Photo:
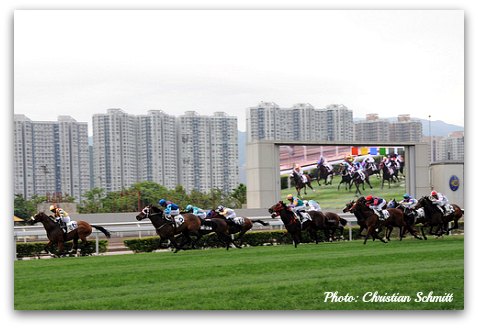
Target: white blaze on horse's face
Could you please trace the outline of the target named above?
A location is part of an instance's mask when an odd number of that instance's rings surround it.
[[[149,216],[149,212],[150,210],[148,205],[147,207],[145,207],[142,211],[143,214],[147,217]]]

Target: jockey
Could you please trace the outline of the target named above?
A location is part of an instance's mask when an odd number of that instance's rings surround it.
[[[398,203],[400,204],[406,209],[412,209],[416,206],[417,202],[417,200],[409,195],[408,193],[407,193],[403,195],[403,200],[402,200]]]
[[[216,210],[220,215],[224,216],[225,219],[230,222],[235,223],[233,219],[237,216],[234,210],[230,208],[224,207],[223,205],[219,205]]]
[[[206,211],[198,207],[193,206],[191,205],[187,205],[185,209],[185,212],[194,214],[194,215],[198,216],[201,220],[201,221],[205,219],[207,215]]]
[[[316,201],[312,200],[304,200],[304,204],[308,207],[308,211],[314,210],[315,211],[321,211],[321,207],[320,206]]]
[[[322,165],[326,168],[329,173],[333,170],[333,167],[327,162],[323,156],[324,155],[321,155],[319,161],[317,163],[317,168],[321,168],[319,167]]]
[[[368,154],[362,162],[362,165],[365,170],[368,166],[372,167],[373,170],[376,170],[375,161],[375,160],[372,155],[371,155],[369,151]]]
[[[341,164],[340,162],[340,166],[344,168],[347,173],[342,173],[343,175],[352,174],[353,169],[351,165],[346,161],[344,160]]]
[[[366,177],[363,171],[363,169],[360,162],[356,161],[355,160],[352,164],[352,168],[351,173],[357,172],[363,181]]]
[[[170,221],[173,225],[175,227],[176,227],[175,216],[179,215],[180,214],[179,207],[178,205],[170,201],[166,201],[165,199],[161,199],[158,204],[164,207],[165,207],[164,214],[166,219]]]
[[[436,192],[438,191],[433,190],[431,193],[431,199],[433,204],[440,210],[443,215],[448,215],[450,211],[447,211],[448,200],[446,196],[441,193]]]
[[[61,208],[60,208],[55,205],[51,205],[49,209],[50,209],[50,211],[54,213],[54,216],[56,220],[60,225],[61,229],[63,230],[65,234],[68,232],[68,228],[71,230],[77,229],[76,222],[72,221],[71,220],[68,213]]]
[[[376,214],[378,215],[380,220],[384,220],[383,212],[382,212],[384,208],[385,208],[387,204],[386,200],[383,199],[379,197],[373,197],[372,195],[368,195],[365,199],[366,199],[366,204],[369,208],[373,209]]]
[[[291,194],[290,193],[287,197],[287,201],[288,199],[290,203],[289,206],[297,215],[299,219],[299,221],[301,224],[304,218],[302,214],[302,212],[305,212],[306,210],[306,206],[302,200],[300,198],[296,197],[295,197]]]
[[[300,165],[296,164],[296,165],[293,170],[293,173],[291,175],[292,177],[294,172],[300,177],[303,183],[307,183],[308,182],[307,177],[304,173]]]

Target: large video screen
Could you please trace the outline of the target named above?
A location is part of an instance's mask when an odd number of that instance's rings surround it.
[[[376,146],[332,146],[286,145],[280,147],[281,196],[283,200],[290,194],[297,196],[305,200],[315,200],[325,209],[335,211],[342,209],[347,202],[358,197],[371,195],[383,198],[389,201],[393,199],[402,200],[406,190],[405,179],[407,169],[405,165],[405,150],[403,146],[388,147]]]

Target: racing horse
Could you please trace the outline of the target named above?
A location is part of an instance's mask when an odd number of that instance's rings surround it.
[[[444,216],[430,198],[430,196],[424,196],[419,199],[413,211],[416,217],[416,210],[423,208],[425,213],[424,218],[420,218],[416,221],[423,224],[421,228],[423,234],[425,237],[424,231],[424,227],[430,227],[429,234],[431,235],[440,236],[448,232],[453,229],[458,229],[458,221],[463,215],[465,211],[455,204],[449,204],[453,207],[454,211],[452,214]],[[450,229],[448,229],[448,222],[454,222],[454,226]],[[433,227],[437,227],[435,231],[433,231]]]
[[[387,181],[389,186],[389,190],[391,187],[390,182],[398,182],[398,176],[393,168],[388,168],[382,161],[379,165],[379,167],[382,172],[382,181],[381,188],[382,190],[385,182],[386,181]],[[390,172],[391,169],[393,173]]]
[[[311,238],[318,244],[319,240],[317,233],[319,229],[323,230],[326,235],[326,238],[328,238],[326,227],[326,217],[321,211],[307,211],[311,219],[310,220],[306,220],[301,224],[297,216],[283,201],[279,201],[278,203],[269,208],[269,212],[273,218],[279,216],[284,224],[288,233],[292,236],[294,247],[296,247],[301,241],[301,234],[302,230],[308,231]]]
[[[364,242],[365,245],[370,235],[374,239],[378,239],[384,243],[388,243],[384,238],[379,236],[378,232],[382,226],[383,221],[379,220],[379,218],[377,214],[365,204],[365,197],[360,197],[352,206],[349,211],[354,214],[357,212],[365,221],[364,222],[366,226],[367,232]]]
[[[365,237],[367,236],[362,234],[362,231],[367,229],[366,219],[361,212],[357,211],[356,211],[352,214],[354,214],[357,220],[357,224],[359,225],[359,237]],[[343,208],[343,212],[345,213],[350,212],[350,209],[354,206],[355,202],[354,200],[349,201],[351,202],[346,203],[345,207]],[[373,240],[375,239],[374,235],[373,237],[372,235]]]
[[[56,244],[57,248],[57,257],[64,255],[64,242],[72,240],[73,244],[71,254],[76,253],[77,257],[81,252],[81,248],[86,247],[88,243],[87,238],[92,232],[92,227],[102,232],[108,238],[112,237],[109,231],[102,227],[97,225],[92,225],[84,221],[77,221],[77,228],[65,234],[63,230],[57,222],[55,222],[55,218],[46,214],[43,212],[39,212],[26,222],[31,225],[41,222],[46,231],[49,241],[44,248],[45,252],[51,255],[56,256],[52,254],[49,249],[51,245]],[[78,249],[78,242],[79,238],[82,242],[82,247]]]
[[[346,189],[350,190],[353,182],[352,177],[349,171],[344,167],[341,174],[341,181],[339,182],[337,190],[340,190],[340,187],[343,182],[345,185],[345,189],[348,190]]]
[[[365,190],[365,183],[367,183],[370,188],[373,189],[372,185],[370,183],[368,174],[366,171],[362,171],[363,175],[363,178],[360,174],[359,171],[355,171],[352,175],[352,183],[355,185],[356,189],[356,194],[361,194],[360,189],[360,185],[362,185],[362,189]]]
[[[214,210],[210,210],[208,214],[207,218],[219,218],[227,222],[228,226],[228,230],[230,235],[234,235],[238,232],[237,240],[239,240],[239,245],[242,245],[243,241],[242,239],[246,232],[252,229],[254,223],[258,223],[264,226],[268,226],[270,224],[261,220],[257,219],[252,220],[246,217],[243,217],[243,224],[238,224],[231,222]]]
[[[329,170],[326,166],[322,164],[318,164],[317,167],[317,182],[319,186],[321,186],[320,181],[320,180],[324,180],[326,186],[327,185],[332,185],[332,182],[334,174],[333,170]]]
[[[417,239],[422,239],[422,237],[418,235],[417,231],[412,228],[405,219],[403,211],[399,209],[393,208],[389,208],[387,209],[389,216],[381,221],[377,214],[365,204],[365,197],[360,197],[352,207],[350,210],[352,213],[356,210],[360,211],[363,216],[366,217],[366,222],[368,230],[365,238],[364,245],[368,237],[366,236],[370,236],[370,228],[373,227],[375,228],[375,232],[382,227],[386,227],[385,238],[386,240],[390,241],[390,236],[392,231],[394,227],[399,227],[399,240],[401,241],[405,232],[408,231]],[[378,238],[382,241],[385,240]]]
[[[337,214],[332,212],[325,212],[323,213],[326,219],[325,223],[326,227],[328,230],[329,241],[331,241],[335,240],[336,229],[337,231],[338,229],[341,240],[342,239],[344,239],[343,235],[344,231],[344,227],[346,226],[347,222],[348,221],[344,219]]]
[[[185,244],[189,242],[192,246],[194,248],[195,243],[192,242],[191,235],[194,235],[199,238],[198,232],[201,224],[200,219],[195,215],[189,213],[181,214],[184,220],[184,222],[178,225],[176,225],[165,217],[163,210],[151,204],[144,208],[135,218],[139,221],[145,219],[149,219],[155,228],[157,234],[159,235],[160,239],[168,239],[175,249],[174,252],[175,253],[182,249]],[[180,245],[178,243],[175,236],[179,234],[185,237],[184,238]]]
[[[241,246],[235,243],[231,236],[230,229],[228,222],[224,218],[219,216],[215,210],[210,210],[207,214],[206,219],[201,220],[203,226],[209,226],[211,229],[204,229],[200,228],[198,238],[196,242],[205,235],[212,233],[216,233],[219,241],[225,246],[227,251],[232,243],[236,248],[241,248]]]
[[[302,179],[297,172],[293,171],[292,175],[290,177],[291,181],[293,181],[297,192],[297,196],[300,197],[300,193],[301,189],[304,189],[304,193],[306,196],[307,185],[311,190],[315,191],[311,184],[312,179],[309,174],[304,174],[304,175],[308,181],[304,183]]]

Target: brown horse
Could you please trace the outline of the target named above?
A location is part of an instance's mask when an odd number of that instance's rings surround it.
[[[300,197],[300,193],[301,189],[304,189],[304,193],[306,196],[307,185],[311,190],[315,191],[311,184],[312,180],[311,176],[308,174],[303,173],[306,178],[307,182],[304,183],[302,179],[297,172],[293,171],[291,178],[290,176],[291,181],[293,181],[297,192],[297,196]]]
[[[227,251],[232,243],[236,248],[241,248],[241,246],[235,243],[231,236],[230,229],[226,220],[222,217],[213,216],[217,213],[213,210],[208,213],[207,218],[200,221],[202,225],[199,231],[199,236],[197,242],[202,236],[207,235],[211,233],[216,233],[219,241],[225,246]]]
[[[167,219],[165,217],[161,209],[153,205],[148,205],[135,217],[139,221],[149,218],[155,228],[157,233],[161,239],[168,239],[175,249],[174,253],[178,252],[188,241],[194,248],[194,243],[192,243],[191,235],[196,235],[199,239],[200,220],[196,215],[190,214],[181,214],[185,221],[178,226],[177,226]],[[178,246],[175,235],[181,234],[184,238],[182,242]]]
[[[70,254],[76,253],[77,257],[81,252],[81,248],[78,248],[78,240],[81,239],[83,248],[88,244],[87,238],[92,232],[92,228],[99,229],[108,239],[111,236],[109,231],[100,226],[90,224],[84,221],[77,221],[78,227],[66,234],[64,232],[60,226],[53,217],[49,216],[43,212],[39,212],[28,221],[26,222],[31,225],[41,222],[46,230],[49,241],[44,249],[48,254],[53,255],[49,249],[52,244],[56,244],[58,253],[57,256],[62,256],[64,252],[64,242],[71,240],[73,241],[73,246]]]
[[[326,235],[326,238],[330,238],[327,234],[326,217],[321,211],[308,211],[311,220],[306,220],[301,224],[295,213],[282,201],[280,201],[269,209],[269,212],[273,218],[280,216],[280,217],[284,224],[288,233],[292,236],[293,241],[295,248],[301,241],[301,234],[302,230],[308,231],[310,236],[317,244],[319,241],[317,233],[319,229],[323,230]]]
[[[214,210],[210,210],[208,214],[208,218],[219,218],[227,222],[228,226],[228,230],[230,235],[234,235],[238,233],[237,240],[239,240],[239,245],[242,245],[243,241],[242,239],[246,232],[252,229],[254,223],[258,223],[264,226],[268,226],[268,223],[258,219],[252,220],[246,217],[243,217],[243,224],[237,224],[230,221],[226,221],[225,217],[221,215]]]
[[[418,200],[417,204],[414,209],[413,214],[416,218],[416,210],[423,208],[425,214],[424,217],[417,218],[416,223],[422,223],[421,231],[425,239],[424,227],[429,227],[429,235],[441,236],[446,233],[450,230],[458,228],[458,220],[463,216],[464,212],[459,206],[455,204],[451,204],[454,209],[454,213],[444,216],[440,210],[433,203],[429,196],[424,196]],[[454,226],[450,229],[448,229],[448,222],[454,222]],[[435,231],[432,230],[436,227]]]
[[[367,230],[366,217],[363,216],[361,212],[357,211],[356,211],[352,214],[354,214],[357,220],[357,224],[359,225],[359,237],[366,237],[366,235],[363,235],[362,232],[363,230]],[[354,206],[355,202],[354,200],[349,201],[351,202],[346,203],[345,207],[343,208],[343,212],[345,213],[350,212],[350,209]],[[372,235],[373,240],[375,239],[374,235],[373,237]]]
[[[383,225],[383,221],[379,219],[378,215],[376,215],[374,211],[368,207],[365,203],[365,197],[360,197],[352,206],[349,211],[352,213],[358,212],[360,216],[365,219],[365,224],[367,228],[367,233],[365,237],[364,244],[366,244],[367,240],[371,235],[374,239],[378,239],[384,243],[388,242],[378,235],[378,232]]]
[[[405,220],[403,211],[395,208],[391,208],[387,209],[389,216],[385,220],[380,220],[377,214],[365,204],[365,197],[360,197],[352,207],[350,210],[353,214],[355,210],[359,212],[366,218],[367,229],[367,235],[365,238],[364,245],[370,235],[378,237],[377,231],[382,227],[386,228],[385,238],[389,241],[391,233],[394,227],[399,227],[399,237],[401,241],[405,232],[407,230],[414,235],[415,238],[422,239],[418,234]],[[378,238],[383,242],[387,242],[382,238]]]
[[[347,222],[348,221],[344,219],[337,214],[332,212],[324,212],[324,214],[326,218],[325,224],[327,229],[329,233],[329,241],[332,241],[336,239],[335,234],[337,229],[339,232],[341,239],[344,239],[343,235],[344,231],[344,227],[346,226]]]

